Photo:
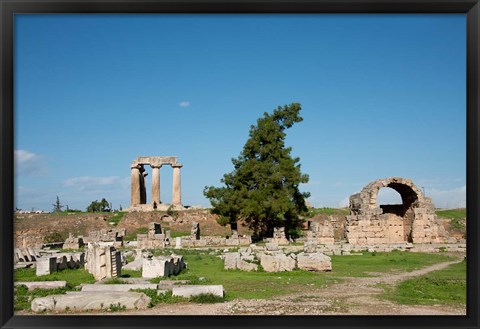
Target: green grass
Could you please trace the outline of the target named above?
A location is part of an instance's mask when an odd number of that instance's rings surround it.
[[[118,278],[114,277],[115,278],[110,278],[103,281],[103,284],[128,284],[127,282]]]
[[[450,219],[450,224],[451,228],[458,230],[464,230],[465,228],[466,214],[466,209],[464,208],[457,208],[459,209],[437,210],[436,209],[436,214],[439,218],[443,218]]]
[[[466,303],[466,261],[456,264],[454,264],[443,270],[435,271],[423,276],[410,279],[403,281],[394,287],[385,287],[385,292],[382,297],[401,304],[418,305],[418,304],[425,305],[441,304],[448,305],[454,304],[463,305]]]
[[[125,212],[116,212],[115,214],[107,219],[109,223],[110,222],[113,222],[115,227],[118,224],[124,216],[127,213]]]
[[[147,234],[148,232],[148,228],[146,227],[140,227],[130,232],[124,236],[124,241],[133,241],[137,239],[137,234]]]
[[[126,256],[126,258],[127,264],[132,262],[136,259],[135,258],[134,256],[130,254],[131,255]]]
[[[412,271],[436,263],[453,259],[443,254],[429,254],[402,252],[377,253],[373,257],[371,253],[366,253],[361,256],[332,256],[333,272],[320,273],[297,270],[290,272],[269,273],[260,271],[256,272],[246,272],[238,270],[224,270],[222,260],[213,255],[208,255],[208,251],[192,250],[175,250],[176,253],[183,255],[185,260],[188,264],[188,268],[178,275],[168,279],[192,280],[192,284],[222,284],[226,292],[226,300],[231,300],[237,298],[271,298],[277,295],[282,295],[299,291],[318,288],[342,281],[343,277],[362,277],[371,276],[370,272],[405,271]],[[155,254],[170,254],[173,250],[156,251]],[[154,278],[154,282],[158,282],[161,278]],[[204,277],[203,282],[198,279]]]
[[[191,232],[183,231],[175,231],[177,232],[171,231],[171,238],[181,237],[186,236],[190,236]]]
[[[73,290],[69,287],[49,289],[35,289],[29,292],[28,289],[25,285],[19,285],[15,287],[14,300],[14,310],[18,311],[19,310],[31,310],[31,302],[34,298],[57,294],[65,294],[66,290],[67,291]]]
[[[66,281],[68,286],[72,288],[81,284],[82,283],[94,283],[95,281],[94,276],[83,269],[67,269],[47,275],[40,276],[36,276],[35,269],[29,268],[25,268],[23,269],[16,269],[14,272],[14,281],[29,281],[27,282],[36,281]]]
[[[349,213],[349,209],[347,208],[332,208],[324,207],[322,208],[313,208],[309,210],[309,214],[308,217],[312,217],[318,214],[331,215],[348,215]]]
[[[132,270],[122,269],[121,272],[121,277],[124,278],[137,278],[142,277],[142,271],[140,270]]]
[[[460,208],[456,209],[440,210],[435,210],[436,215],[440,218],[459,219],[465,219],[466,217],[466,209],[464,208]]]
[[[408,272],[437,263],[454,259],[442,253],[432,254],[403,252],[399,251],[387,253],[376,252],[355,256],[331,256],[333,270],[329,272],[312,272],[297,270],[290,272],[271,273],[262,271],[246,272],[238,270],[225,270],[223,262],[218,256],[208,254],[213,250],[171,249],[163,249],[154,251],[155,255],[167,255],[174,253],[182,255],[189,266],[178,275],[168,278],[175,280],[190,280],[190,284],[204,284],[223,285],[226,293],[225,300],[232,300],[236,298],[253,299],[251,298],[265,299],[296,292],[313,290],[343,281],[345,277],[361,277],[372,276],[371,272],[386,272],[391,271]],[[34,269],[20,269],[15,271],[15,281],[66,280],[70,288],[83,283],[94,283],[93,276],[84,270],[67,270],[46,276],[36,277]],[[156,290],[154,290],[156,297],[152,298],[154,292],[149,292],[153,304],[186,301],[185,299],[177,299],[167,294],[156,295]],[[142,275],[140,271],[125,271],[121,274],[133,277]],[[157,282],[163,278],[154,278],[151,282]]]
[[[151,300],[148,306],[148,307],[152,307],[158,304],[171,304],[186,301],[188,300],[184,298],[177,296],[173,296],[171,290],[161,294],[158,294],[158,293],[156,289],[131,289],[131,291],[137,292],[141,292],[148,296]]]

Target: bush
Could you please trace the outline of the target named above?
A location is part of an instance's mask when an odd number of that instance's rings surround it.
[[[43,243],[49,243],[62,242],[66,240],[67,236],[62,234],[62,233],[56,231],[46,235],[43,240]]]
[[[201,294],[193,296],[191,296],[189,300],[192,302],[199,303],[216,303],[223,302],[225,298],[217,296],[211,293],[204,293],[206,294]]]

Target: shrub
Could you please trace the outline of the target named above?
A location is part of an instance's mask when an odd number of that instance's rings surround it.
[[[65,241],[66,237],[66,236],[61,233],[57,231],[56,231],[46,235],[43,240],[43,243],[52,243]]]
[[[225,298],[217,296],[211,293],[203,293],[205,294],[194,295],[196,296],[191,296],[189,300],[192,302],[199,303],[216,303],[223,302]]]
[[[113,312],[122,311],[126,310],[126,306],[119,303],[115,304],[110,304],[108,310],[109,311]]]

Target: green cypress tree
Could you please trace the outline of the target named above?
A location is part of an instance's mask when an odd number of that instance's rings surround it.
[[[213,207],[212,212],[221,216],[218,222],[234,224],[239,220],[244,220],[259,238],[273,235],[273,227],[285,227],[288,236],[294,236],[301,223],[299,215],[308,212],[304,200],[310,196],[308,192],[299,192],[299,184],[308,182],[308,175],[301,173],[299,159],[290,157],[291,148],[285,146],[285,139],[286,135],[284,131],[303,119],[299,114],[302,105],[296,103],[277,108],[272,114],[266,113],[257,120],[257,125],[251,125],[249,136],[239,157],[231,160],[235,169],[230,173],[224,175],[221,181],[226,186],[222,187],[205,187],[204,194],[210,201]]]

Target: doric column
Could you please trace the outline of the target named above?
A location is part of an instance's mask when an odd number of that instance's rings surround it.
[[[136,165],[132,165],[131,168],[131,207],[140,204],[141,197],[140,194],[141,189],[140,182],[140,166]]]
[[[172,164],[173,172],[173,180],[172,201],[172,205],[181,205],[181,183],[180,168],[184,165],[180,164]]]
[[[146,173],[144,168],[142,164],[140,170],[141,175],[140,179],[141,193],[140,192],[141,198],[141,204],[146,204],[147,196],[146,192],[145,177],[149,174],[147,173]]]
[[[151,191],[152,199],[152,205],[157,206],[160,204],[160,171],[161,165],[155,165],[157,166],[152,165],[152,193]]]

